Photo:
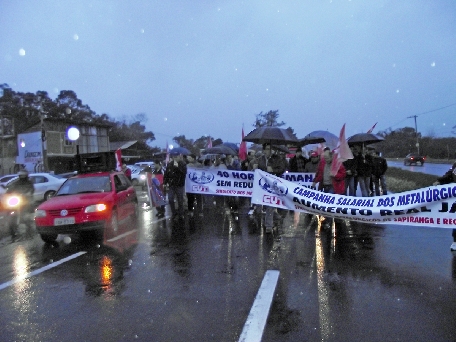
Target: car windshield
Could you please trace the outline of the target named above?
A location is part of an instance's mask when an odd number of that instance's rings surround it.
[[[56,195],[57,196],[70,195],[75,194],[86,193],[109,192],[112,188],[110,178],[109,176],[98,176],[92,177],[71,178],[66,181],[59,190]]]

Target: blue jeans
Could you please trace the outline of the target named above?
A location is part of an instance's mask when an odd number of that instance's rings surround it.
[[[348,191],[348,196],[356,196],[355,183],[355,177],[353,176],[346,176],[345,180],[346,192],[345,192],[347,195],[347,189]]]
[[[380,194],[380,185],[381,187],[383,196],[387,194],[387,189],[385,176],[384,175],[378,176],[372,175],[373,185],[374,191],[376,196],[379,196]]]
[[[358,180],[360,187],[362,195],[362,197],[369,197],[370,187],[370,177],[360,176],[358,176]]]
[[[176,212],[174,200],[176,199],[178,204],[178,214],[183,216],[184,212],[184,188],[182,185],[181,187],[177,186],[170,186],[169,189],[168,194],[168,198],[172,214],[174,216]]]

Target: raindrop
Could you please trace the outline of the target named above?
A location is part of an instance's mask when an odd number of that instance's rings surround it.
[[[435,67],[436,63],[434,62],[432,62],[431,65],[431,67]]]
[[[96,248],[100,248],[100,244],[98,244],[97,243]]]
[[[79,38],[78,34],[74,34],[73,37],[73,38],[76,42]]]
[[[21,48],[19,51],[19,55],[21,56],[25,56],[25,54],[26,54],[24,49]]]

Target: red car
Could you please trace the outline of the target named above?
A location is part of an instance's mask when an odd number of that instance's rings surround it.
[[[36,228],[44,242],[54,242],[59,234],[92,234],[99,241],[115,238],[123,234],[132,227],[136,228],[138,202],[135,190],[126,176],[122,172],[111,171],[107,172],[100,172],[84,173],[67,179],[54,196],[37,207],[35,211],[35,218]]]

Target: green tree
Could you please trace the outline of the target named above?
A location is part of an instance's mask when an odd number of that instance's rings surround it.
[[[277,127],[281,127],[285,125],[285,122],[281,121],[281,122],[278,121],[279,115],[278,110],[270,110],[270,111],[266,113],[260,112],[260,113],[256,115],[254,124],[252,125],[256,128],[258,128],[266,126]],[[285,129],[290,132],[293,136],[297,138],[293,128],[289,127]]]
[[[271,126],[280,127],[286,124],[284,123],[286,122],[278,122],[278,119],[279,115],[278,110],[270,110],[269,112],[265,113],[261,112],[255,116],[255,122],[253,126],[257,128],[265,126]]]

